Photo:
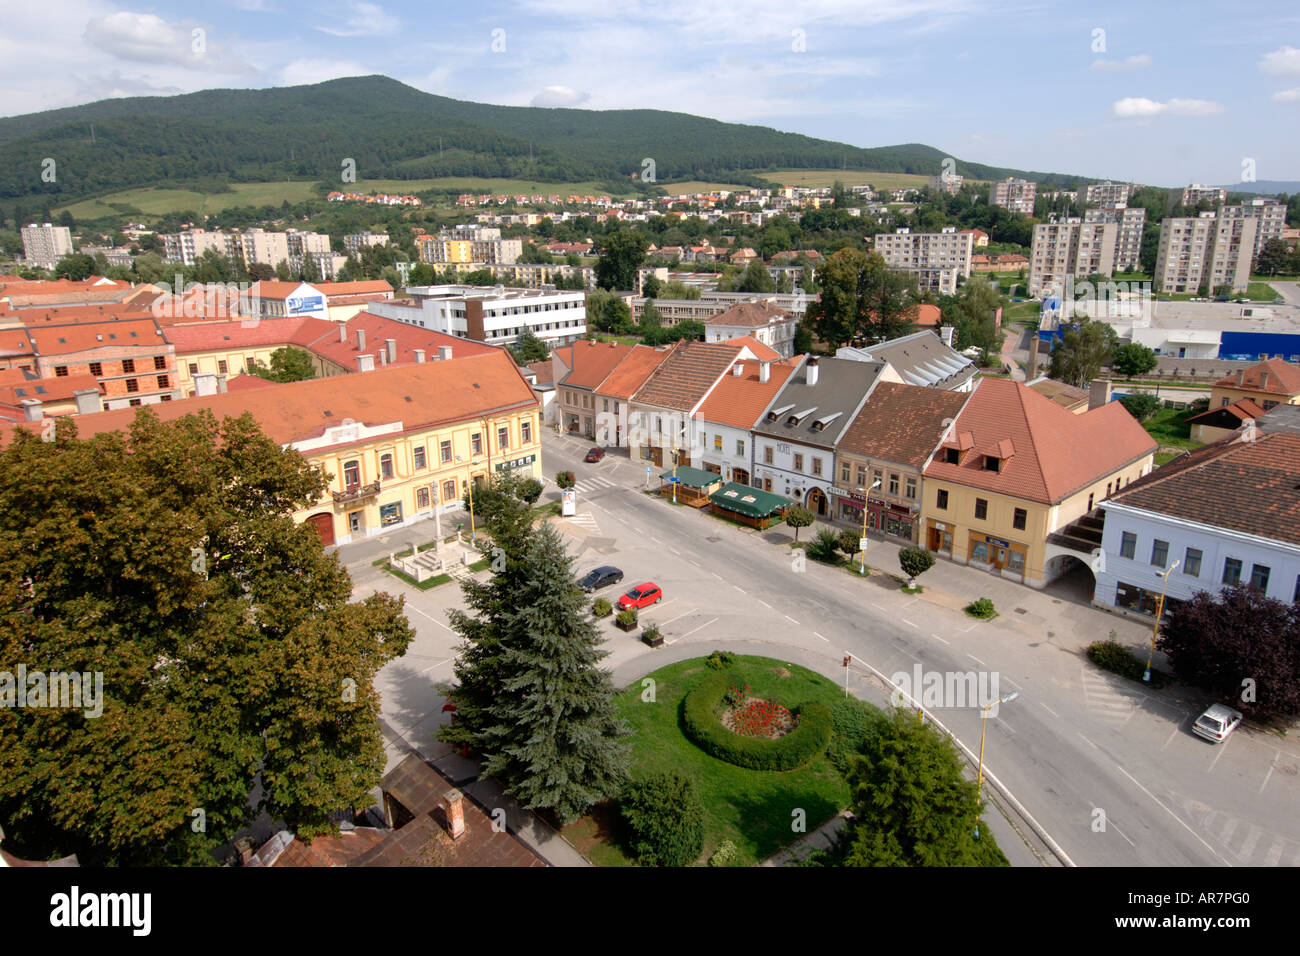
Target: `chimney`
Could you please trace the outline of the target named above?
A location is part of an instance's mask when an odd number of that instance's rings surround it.
[[[101,409],[100,394],[98,389],[82,389],[74,392],[77,408],[77,414],[87,414],[97,412]]]
[[[759,380],[762,384],[768,382],[770,378],[770,367],[771,363],[768,361],[764,361],[760,363]]]
[[[397,345],[396,340],[392,338],[385,339],[387,351],[387,364],[396,364],[397,358]]]
[[[1088,407],[1089,411],[1102,406],[1110,402],[1112,394],[1112,381],[1106,377],[1092,380],[1089,384],[1089,402]]]
[[[356,329],[357,351],[363,351],[366,346],[364,329]]]
[[[195,396],[201,396],[217,394],[216,373],[198,373],[193,376],[195,385]]]
[[[365,372],[374,370],[374,356],[370,354],[357,355],[357,364],[358,372]]]
[[[23,407],[26,421],[32,422],[41,421],[43,418],[43,409],[40,401],[36,399],[22,399],[21,403]]]
[[[744,368],[743,363],[739,362],[733,364],[732,371],[733,377],[742,377],[744,373]]]
[[[453,789],[444,794],[443,801],[447,829],[453,840],[463,837],[466,831],[464,818],[463,795],[459,789]]]
[[[339,325],[339,339],[340,343],[346,342],[346,331],[347,333],[346,323],[341,322]]]
[[[421,364],[425,362],[425,352],[422,348],[413,350],[416,364]]]
[[[817,385],[819,375],[819,359],[816,357],[809,357],[806,363],[806,384],[810,387]]]
[[[1267,387],[1269,378],[1269,373],[1267,369],[1261,371],[1259,388],[1263,389]]]
[[[223,394],[227,392],[227,374],[216,374],[216,392],[219,394]]]
[[[439,360],[444,361],[452,360],[452,346],[439,346]]]
[[[1242,386],[1244,383],[1244,379],[1245,371],[1242,369],[1238,369],[1236,373],[1236,382],[1237,386]]]

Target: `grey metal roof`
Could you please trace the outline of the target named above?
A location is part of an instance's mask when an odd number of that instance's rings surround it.
[[[864,348],[840,348],[835,355],[843,359],[888,362],[906,384],[947,389],[960,388],[976,374],[976,367],[972,361],[948,346],[932,331],[925,330]]]
[[[807,384],[809,358],[805,360],[771,401],[754,428],[755,433],[832,448],[880,377],[886,363],[823,357],[818,360],[817,384],[811,387]],[[788,425],[793,409],[808,413],[795,425]],[[774,411],[778,413],[775,422],[769,421]],[[817,423],[824,423],[824,427],[816,429]]]

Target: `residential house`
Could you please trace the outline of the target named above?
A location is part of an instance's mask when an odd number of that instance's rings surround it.
[[[655,348],[643,345],[635,345],[598,387],[595,394],[602,410],[596,415],[598,443],[605,446],[629,447],[628,430],[631,399],[673,350],[669,347]],[[608,404],[608,412],[604,411]]]
[[[710,316],[705,320],[706,342],[724,341],[738,337],[751,337],[777,352],[781,359],[789,359],[793,354],[793,345],[797,322],[790,313],[767,301],[738,303],[720,313]]]
[[[633,346],[610,342],[606,343],[581,340],[556,349],[552,353],[553,377],[556,389],[557,413],[565,434],[580,434],[595,441],[597,435],[598,413],[611,411],[608,398],[601,398],[595,393],[599,386],[632,350]]]
[[[697,456],[692,458],[691,466],[719,475],[725,480],[749,486],[753,475],[753,437],[751,432],[771,401],[800,363],[802,359],[778,360],[737,360],[699,409],[697,417],[700,436]]]
[[[628,439],[630,456],[633,461],[643,460],[657,467],[688,465],[699,456],[696,412],[737,360],[753,358],[753,354],[743,346],[721,343],[683,342],[676,345],[666,356],[628,403]]]
[[[1285,361],[1279,358],[1270,358],[1216,381],[1212,387],[1210,403],[1212,409],[1226,406],[1246,397],[1266,411],[1280,404],[1300,404],[1300,366]]]
[[[1190,426],[1190,436],[1195,442],[1210,443],[1227,437],[1235,433],[1248,423],[1254,422],[1264,414],[1264,409],[1249,398],[1241,398],[1226,405],[1214,407],[1185,419]]]
[[[836,351],[836,357],[853,360],[887,362],[904,383],[945,390],[968,392],[973,389],[978,370],[973,361],[947,345],[934,331],[923,330],[915,333],[862,348],[842,347]]]

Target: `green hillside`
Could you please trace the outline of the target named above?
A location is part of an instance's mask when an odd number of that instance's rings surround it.
[[[383,76],[337,79],[316,85],[262,90],[211,90],[178,96],[111,99],[76,107],[0,119],[0,199],[36,199],[51,206],[138,187],[174,187],[209,192],[223,183],[254,183],[295,180],[338,184],[344,160],[354,159],[359,180],[485,177],[552,183],[590,181],[615,185],[636,183],[646,157],[654,160],[658,180],[750,181],[763,170],[843,168],[918,175],[936,174],[946,153],[921,144],[860,148],[763,127],[724,123],[690,114],[653,110],[603,111],[492,106],[427,94]],[[1017,172],[958,161],[958,171],[974,179],[994,179]],[[40,172],[47,156],[57,162],[56,182],[42,182]],[[1068,181],[1073,178],[1029,173],[1041,181]]]

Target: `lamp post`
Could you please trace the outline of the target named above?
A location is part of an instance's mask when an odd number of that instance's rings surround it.
[[[1003,702],[1010,702],[1019,696],[1018,691],[1004,696],[985,707],[982,718],[981,738],[977,779],[977,812],[979,807],[982,789],[983,759],[985,746],[988,711],[993,707]],[[979,835],[978,817],[975,832],[976,839]]]
[[[859,491],[863,492],[862,519],[862,527],[861,538],[865,541],[867,533],[867,499],[869,492],[881,486],[881,480],[877,479],[870,487],[870,489],[865,489],[859,486]],[[865,546],[862,549],[862,554],[860,574],[866,576],[865,559],[865,555],[866,551]]]
[[[1149,683],[1155,646],[1162,616],[1168,578],[1180,562],[1176,559],[1166,571],[1157,572],[1158,576],[1162,578],[1162,588],[1156,612],[1150,649],[1146,668],[1144,672],[1143,681]]]
[[[468,463],[471,469],[468,473],[467,488],[470,508],[471,520],[471,541],[476,543],[476,536],[474,506],[473,494],[474,478],[472,472],[472,468],[474,464],[473,455]],[[459,463],[464,463],[465,459],[461,456],[457,455],[455,460]]]

